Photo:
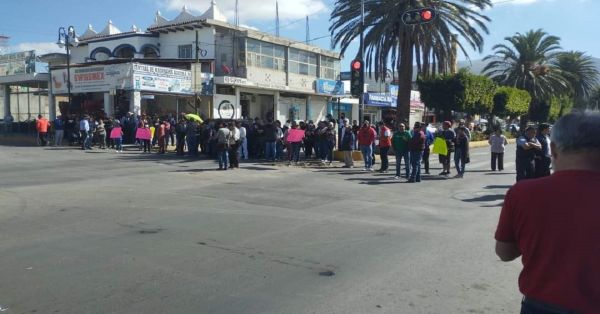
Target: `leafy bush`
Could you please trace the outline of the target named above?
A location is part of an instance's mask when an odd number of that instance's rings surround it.
[[[492,112],[494,115],[501,116],[511,116],[516,117],[527,113],[531,102],[531,97],[527,91],[526,91],[511,87],[502,86],[497,89],[493,99],[494,105]]]

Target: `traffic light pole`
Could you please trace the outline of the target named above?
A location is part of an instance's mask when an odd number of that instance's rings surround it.
[[[359,52],[360,58],[363,63],[363,66],[361,70],[361,82],[363,82],[363,86],[361,86],[361,90],[359,98],[359,121],[361,126],[364,119],[364,111],[365,107],[364,100],[364,78],[365,76],[364,69],[364,15],[365,8],[364,7],[364,0],[361,0],[361,16],[360,43]],[[375,121],[370,121],[373,122]]]

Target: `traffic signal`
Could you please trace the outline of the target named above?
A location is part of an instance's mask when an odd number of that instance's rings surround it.
[[[405,25],[412,25],[428,23],[432,21],[437,17],[437,13],[435,9],[431,8],[421,8],[417,9],[409,10],[402,14],[402,20]]]
[[[351,63],[351,94],[356,97],[360,97],[364,91],[364,63],[362,59],[356,58]]]

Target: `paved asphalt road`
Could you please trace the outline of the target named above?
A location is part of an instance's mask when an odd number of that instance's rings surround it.
[[[15,313],[518,313],[520,298],[516,284],[521,262],[503,263],[495,256],[493,236],[504,194],[514,181],[514,146],[508,147],[506,172],[489,173],[488,149],[474,149],[465,179],[446,179],[436,176],[426,176],[421,184],[406,184],[392,180],[393,174],[384,175],[339,168],[297,167],[255,163],[243,164],[243,169],[225,172],[215,171],[215,162],[178,159],[173,156],[146,155],[131,150],[120,153],[96,150],[87,152],[64,148],[13,147],[0,146],[0,313]],[[433,172],[440,172],[439,165],[432,157]]]

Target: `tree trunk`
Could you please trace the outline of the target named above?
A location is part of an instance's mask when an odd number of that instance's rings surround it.
[[[399,82],[399,86],[397,102],[397,106],[396,123],[408,123],[410,115],[410,101],[412,85],[413,67],[413,49],[414,44],[411,37],[410,31],[405,28],[403,31],[402,37],[400,41],[400,58],[398,64]]]

